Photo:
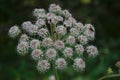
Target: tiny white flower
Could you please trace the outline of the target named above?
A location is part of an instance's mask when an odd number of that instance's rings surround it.
[[[50,49],[47,50],[46,54],[45,54],[47,59],[50,60],[54,60],[56,57],[57,53],[55,49],[50,48]]]
[[[81,54],[84,52],[84,47],[82,45],[78,44],[76,46],[75,44],[75,49],[76,53],[80,55]]]
[[[17,37],[20,33],[21,32],[19,28],[17,27],[19,26],[12,26],[9,30],[9,32],[8,33],[11,38],[13,38]]]
[[[62,25],[61,26],[57,26],[56,29],[56,33],[61,35],[65,35],[67,32],[66,28]]]
[[[71,28],[70,30],[70,34],[76,37],[77,36],[79,35],[79,30],[76,28]]]
[[[30,41],[30,47],[31,49],[35,49],[40,48],[41,44],[41,42],[39,40],[35,39],[34,39]]]
[[[55,4],[51,4],[49,8],[49,12],[52,12],[57,13],[61,12],[61,7],[60,6]]]
[[[82,72],[85,67],[85,63],[83,59],[81,58],[77,58],[75,59],[74,60],[73,66],[74,70],[79,71],[81,70]]]
[[[55,63],[56,66],[54,67],[57,69],[62,70],[66,68],[67,64],[64,58],[58,58]]]
[[[75,44],[75,37],[73,36],[68,36],[67,40],[66,38],[66,43],[71,45]]]
[[[86,47],[86,51],[89,55],[90,57],[94,57],[98,55],[98,51],[96,47],[92,45]]]
[[[47,47],[51,47],[53,44],[53,40],[50,38],[44,38],[42,42],[42,46]]]
[[[72,57],[73,53],[73,49],[69,47],[66,47],[63,52],[65,57]]]
[[[23,55],[27,54],[29,50],[29,46],[28,42],[23,41],[18,44],[17,49],[18,54]]]
[[[39,59],[43,56],[43,52],[39,49],[35,49],[33,50],[31,55],[34,60],[38,60]]]
[[[63,15],[67,18],[72,16],[70,12],[67,10],[63,10]]]
[[[64,48],[65,46],[63,41],[59,40],[58,40],[56,41],[55,41],[54,45],[56,49],[60,50]]]
[[[46,60],[40,60],[37,65],[37,70],[41,72],[46,72],[49,68],[50,70],[50,63]]]
[[[48,30],[44,28],[42,28],[38,30],[38,35],[43,38],[47,36],[48,34]]]
[[[88,40],[86,36],[82,35],[81,35],[79,36],[78,37],[78,42],[83,45],[87,44],[88,42]]]
[[[45,21],[42,19],[38,19],[35,24],[37,26],[39,27],[37,28],[40,28],[45,25],[46,25]]]
[[[29,38],[26,34],[22,34],[20,37],[19,42],[26,41],[30,40],[29,39]]]

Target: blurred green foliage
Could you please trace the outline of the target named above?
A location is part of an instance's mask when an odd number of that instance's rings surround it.
[[[29,20],[33,20],[32,12],[34,8],[43,8],[47,9],[50,3],[57,3],[65,9],[69,9],[69,10],[77,20],[82,22],[85,23],[92,23],[94,26],[96,30],[96,38],[94,42],[93,43],[98,47],[99,51],[99,56],[93,59],[89,59],[86,63],[87,63],[85,71],[82,73],[77,73],[68,68],[67,71],[59,73],[60,80],[97,80],[98,78],[107,74],[107,70],[110,66],[111,67],[113,71],[113,73],[118,73],[118,70],[116,66],[115,68],[115,64],[119,59],[120,61],[120,0],[0,0],[0,80],[47,80],[47,78],[50,74],[52,72],[48,72],[44,74],[40,74],[36,69],[35,65],[36,65],[34,61],[28,56],[23,57],[18,55],[16,52],[16,48],[17,40],[12,40],[12,39],[8,37],[8,29],[15,24],[19,25],[23,22]],[[120,80],[120,77],[116,77],[118,78],[114,78],[106,79],[107,80]]]

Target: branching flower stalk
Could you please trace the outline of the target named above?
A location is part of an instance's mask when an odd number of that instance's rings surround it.
[[[73,17],[71,13],[67,10],[62,10],[62,8],[58,5],[54,4],[50,4],[50,5],[47,12],[43,9],[37,9],[39,8],[34,9],[33,14],[34,15],[36,19],[35,23],[33,23],[30,21],[26,21],[22,23],[21,27],[19,27],[16,25],[11,27],[9,31],[9,36],[13,38],[19,38],[17,47],[17,51],[20,55],[24,56],[29,53],[33,59],[34,60],[37,62],[37,70],[43,73],[44,71],[44,73],[50,69],[53,68],[52,71],[54,68],[56,72],[58,70],[62,71],[66,69],[69,64],[69,63],[68,59],[72,60],[73,63],[72,66],[75,71],[83,71],[86,65],[85,63],[84,56],[82,56],[88,54],[89,57],[94,57],[98,55],[98,51],[96,47],[92,45],[89,45],[89,42],[95,39],[95,30],[92,24],[84,24],[84,26],[81,22],[77,22]],[[50,66],[52,65],[52,62],[54,66]]]

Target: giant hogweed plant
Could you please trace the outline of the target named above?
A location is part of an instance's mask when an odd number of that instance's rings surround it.
[[[55,70],[57,73],[57,70],[63,71],[68,67],[70,66],[74,68],[72,69],[78,72],[79,71],[83,71],[86,65],[85,62],[86,56],[89,57],[93,58],[98,55],[98,51],[96,47],[94,45],[90,45],[89,42],[94,40],[95,36],[95,30],[92,24],[82,24],[81,22],[77,22],[73,17],[69,11],[65,9],[66,10],[62,10],[60,6],[55,4],[50,4],[50,5],[47,12],[43,9],[37,9],[39,8],[34,9],[33,14],[36,19],[36,21],[34,21],[34,23],[30,21],[26,21],[22,23],[21,27],[19,27],[16,25],[12,26],[9,30],[9,36],[14,39],[15,38],[19,38],[18,40],[17,51],[19,55],[24,56],[27,54],[30,54],[32,59],[36,61],[36,67],[39,72],[44,73],[50,69],[51,70]],[[72,66],[71,64],[68,64],[72,62]],[[58,79],[57,75],[56,78],[57,79]],[[53,75],[52,78],[54,78]]]

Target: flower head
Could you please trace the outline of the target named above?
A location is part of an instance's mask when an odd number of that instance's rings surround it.
[[[46,72],[49,68],[50,70],[50,63],[46,60],[40,60],[37,65],[37,70],[41,72]]]
[[[98,51],[96,47],[92,45],[88,46],[87,45],[86,51],[89,55],[90,56],[94,57],[98,55]]]
[[[56,67],[56,69],[62,70],[66,68],[67,64],[64,58],[58,58],[55,63]]]
[[[29,47],[28,42],[25,42],[23,41],[19,43],[17,47],[17,51],[20,55],[24,55],[28,53],[29,49]]]
[[[82,58],[77,58],[75,59],[74,60],[73,66],[74,70],[79,71],[81,70],[82,72],[85,67],[85,63]]]
[[[65,35],[66,33],[66,28],[65,27],[61,25],[62,26],[57,26],[56,29],[56,33],[61,35]]]
[[[34,39],[30,41],[30,48],[32,49],[36,49],[40,47],[41,46],[41,42],[39,40],[35,39]]]
[[[20,37],[19,42],[26,41],[30,40],[29,39],[29,38],[26,34],[22,34]]]
[[[18,36],[20,33],[21,32],[19,28],[17,27],[19,26],[12,26],[9,31],[9,33],[8,33],[10,37],[14,38]]]
[[[54,60],[56,58],[57,54],[56,50],[51,48],[47,50],[46,54],[45,54],[47,59],[50,60]]]
[[[65,48],[63,52],[66,58],[67,57],[72,57],[73,53],[73,49],[68,47],[66,48]]]
[[[31,55],[34,60],[38,60],[43,56],[43,52],[39,49],[35,49],[33,50]]]
[[[64,47],[65,46],[63,41],[59,40],[57,40],[54,44],[55,48],[59,50],[63,49]]]

